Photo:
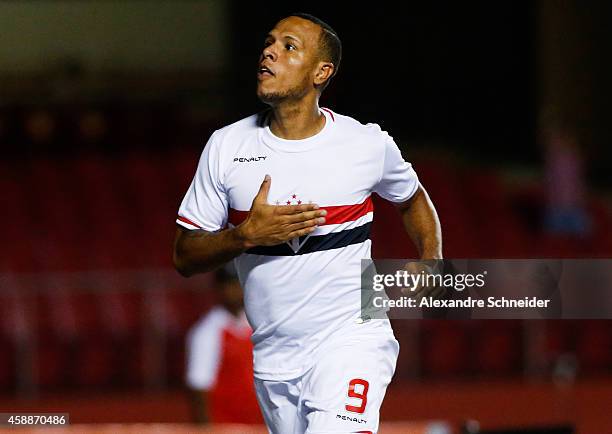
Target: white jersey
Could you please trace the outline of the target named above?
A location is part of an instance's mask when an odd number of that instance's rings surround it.
[[[253,330],[255,376],[261,379],[279,380],[295,378],[307,370],[320,352],[336,338],[340,339],[357,334],[392,333],[387,320],[374,320],[359,325],[360,309],[361,259],[370,258],[371,245],[369,234],[373,213],[371,196],[373,192],[392,202],[407,201],[418,189],[418,179],[410,163],[405,162],[392,138],[376,124],[362,124],[351,118],[322,108],[326,121],[323,129],[314,136],[300,140],[287,140],[275,136],[269,129],[267,112],[251,116],[214,132],[203,151],[196,174],[180,207],[177,223],[188,229],[221,230],[244,220],[266,174],[272,176],[268,203],[278,205],[314,203],[327,210],[326,222],[309,235],[276,246],[252,248],[236,258],[235,263],[244,292],[246,313]]]
[[[215,386],[223,353],[223,333],[227,332],[239,338],[246,338],[252,333],[243,311],[238,317],[234,317],[227,309],[221,306],[213,307],[213,308],[190,329],[187,338],[186,383],[191,389],[208,391]]]

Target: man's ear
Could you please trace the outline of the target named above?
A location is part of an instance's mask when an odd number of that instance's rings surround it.
[[[335,66],[330,62],[319,62],[318,67],[315,74],[314,81],[315,86],[319,86],[326,82],[333,74],[335,70]]]

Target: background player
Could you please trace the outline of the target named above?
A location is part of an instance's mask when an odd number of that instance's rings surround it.
[[[190,329],[187,339],[187,358],[186,381],[189,391],[193,410],[194,420],[199,423],[237,423],[258,424],[263,422],[258,407],[253,386],[251,331],[246,319],[243,308],[243,294],[234,268],[231,264],[217,270],[215,274],[218,293],[219,303]]]
[[[259,61],[257,95],[271,110],[247,118],[214,132],[205,148],[194,179],[180,207],[174,254],[175,265],[184,276],[209,271],[234,258],[244,290],[247,316],[254,329],[254,367],[258,400],[271,433],[374,432],[378,429],[380,404],[393,374],[399,348],[388,321],[364,321],[360,314],[360,259],[370,257],[369,230],[373,215],[370,193],[375,192],[398,205],[407,230],[423,259],[441,259],[441,232],[436,212],[410,164],[404,161],[393,139],[375,124],[366,125],[318,106],[320,95],[338,69],[341,57],[341,42],[333,29],[315,17],[296,13],[280,21],[268,35]]]

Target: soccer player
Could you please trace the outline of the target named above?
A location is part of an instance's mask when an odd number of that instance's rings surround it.
[[[342,47],[336,31],[319,19],[302,13],[290,15],[278,22],[265,39],[257,71],[257,97],[270,108],[214,132],[204,148],[196,174],[180,207],[174,250],[174,265],[185,276],[213,270],[233,258],[244,290],[246,315],[253,329],[255,389],[268,430],[273,434],[356,433],[376,433],[379,422],[379,410],[387,387],[394,372],[399,349],[388,320],[369,320],[360,314],[361,259],[370,257],[369,231],[373,217],[372,192],[399,205],[406,228],[423,259],[441,259],[441,232],[436,212],[411,165],[404,161],[394,140],[376,124],[364,124],[318,105],[319,97],[339,68]]]
[[[228,265],[217,270],[215,274],[219,300],[219,304],[214,307],[190,329],[187,339],[187,351],[186,382],[190,392],[194,419],[198,423],[234,423],[257,424],[262,423],[253,385],[251,330],[244,314],[242,290],[234,268]]]

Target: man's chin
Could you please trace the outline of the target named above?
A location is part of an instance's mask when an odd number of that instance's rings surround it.
[[[264,104],[272,105],[280,101],[285,97],[281,94],[276,92],[267,92],[259,91],[258,89],[257,95],[261,102],[266,103]]]

